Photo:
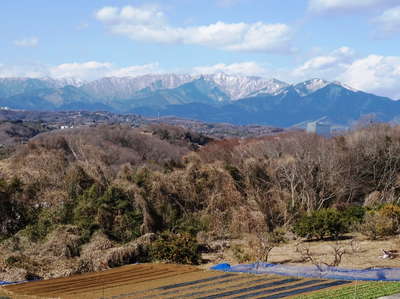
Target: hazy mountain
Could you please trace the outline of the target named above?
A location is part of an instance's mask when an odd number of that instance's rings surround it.
[[[52,88],[57,87],[53,83],[42,79],[22,78],[0,78],[0,98],[4,98],[31,91],[39,89]]]
[[[152,91],[176,88],[186,83],[202,78],[217,85],[223,93],[227,94],[233,101],[241,98],[246,97],[255,92],[262,89],[272,93],[276,92],[289,84],[276,80],[268,80],[258,77],[250,77],[234,75],[229,75],[222,73],[207,75],[190,75],[164,74],[146,75],[137,77],[111,78],[104,78],[86,83],[81,87],[84,91],[99,99],[126,99],[134,97],[137,92],[144,89]]]
[[[78,88],[70,85],[59,88],[46,88],[28,89],[24,92],[16,95],[11,96],[5,99],[0,99],[0,105],[16,109],[39,110],[74,110],[78,109],[86,110],[105,109],[109,110],[111,108],[98,102]]]
[[[193,77],[189,75],[163,74],[157,75],[145,75],[137,77],[124,77],[120,78],[114,77],[104,78],[87,83],[82,86],[81,89],[95,98],[102,100],[127,99],[134,97],[138,91],[145,89],[152,91],[163,89],[170,89],[175,88],[191,81],[193,81]]]
[[[206,75],[204,77],[205,79],[213,82],[219,86],[222,91],[229,95],[232,100],[236,100],[253,95],[256,95],[260,93],[271,94],[275,94],[280,92],[284,88],[288,86],[288,84],[284,82],[274,79],[267,80],[259,77],[253,77],[234,75],[229,75],[222,73],[216,73],[218,74]]]
[[[140,113],[146,116],[167,115],[197,119],[210,122],[228,122],[240,125],[255,124],[266,124],[281,127],[288,127],[301,122],[315,120],[325,116],[334,124],[347,125],[367,114],[374,114],[379,121],[390,121],[400,117],[400,102],[347,88],[341,84],[335,83],[330,83],[306,95],[298,92],[296,86],[289,86],[276,95],[263,94],[238,100],[234,102],[228,102],[221,106],[213,106],[197,103],[182,105],[170,105],[161,109],[150,107],[143,107],[132,110],[132,112]]]
[[[274,79],[268,80],[257,77],[245,77],[220,73],[212,75],[197,75],[161,74],[119,78],[105,78],[89,82],[71,79],[58,80],[50,78],[40,79],[18,78],[8,78],[0,79],[0,105],[16,109],[39,110],[103,110],[127,113],[134,112],[148,116],[169,115],[215,122],[230,122],[236,124],[262,124],[286,127],[301,122],[327,116],[333,123],[346,125],[366,114],[375,114],[378,120],[387,121],[400,118],[400,102],[356,90],[339,82],[330,82],[320,79],[313,79],[293,85]]]

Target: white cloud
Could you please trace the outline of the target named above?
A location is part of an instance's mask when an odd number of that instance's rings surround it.
[[[400,90],[399,86],[400,78],[400,56],[386,56],[370,55],[366,57],[356,60],[350,65],[348,67],[345,72],[337,78],[347,84],[361,90],[371,92],[380,95],[388,96],[396,99],[400,99]]]
[[[15,46],[22,47],[36,47],[39,43],[39,39],[36,37],[28,37],[30,38],[25,38],[18,40],[14,40],[13,43]]]
[[[255,62],[241,62],[243,63],[224,64],[222,63],[209,66],[200,66],[192,68],[195,74],[211,74],[223,72],[223,73],[235,75],[258,76],[262,76],[266,74],[267,70]]]
[[[12,66],[4,65],[0,64],[0,77],[22,77],[39,78],[43,77],[62,78],[75,78],[89,80],[97,79],[103,77],[117,77],[136,76],[151,73],[155,73],[160,72],[158,63],[131,66],[123,67],[119,67],[109,62],[87,61],[89,62],[77,63],[66,63],[54,66],[36,65]]]
[[[372,21],[378,25],[378,32],[383,34],[386,37],[396,33],[400,33],[400,6],[398,6],[389,9],[385,11],[379,16]]]
[[[288,73],[281,73],[284,80],[290,79],[295,82],[317,77],[331,81],[338,80],[356,89],[396,99],[400,99],[400,90],[399,86],[400,78],[400,56],[390,56],[370,55],[366,57],[358,57],[353,49],[346,47],[342,47],[324,55],[319,55],[304,62],[304,63]]]
[[[18,66],[14,65],[12,66],[4,64],[0,64],[0,76],[1,78],[8,77],[26,77],[35,78],[42,77],[46,76],[47,72],[47,70],[44,66],[40,65]]]
[[[138,65],[121,68],[114,69],[113,71],[109,72],[108,76],[117,77],[122,77],[135,76],[152,73],[156,73],[160,72],[159,64],[157,63],[150,63],[152,64]]]
[[[385,8],[389,6],[398,4],[398,0],[309,0],[309,4],[308,7],[310,12],[317,13],[329,13],[331,12],[336,13],[359,12],[363,10],[367,10],[377,8]]]
[[[49,69],[50,76],[55,78],[68,77],[81,78],[81,79],[85,78],[89,78],[97,76],[100,74],[105,74],[111,70],[112,64],[108,62],[104,62],[88,61],[90,62],[78,63],[67,63],[58,65]]]
[[[312,77],[316,77],[329,78],[337,76],[338,73],[345,70],[354,59],[355,55],[355,51],[348,47],[342,47],[337,49],[326,55],[317,56],[305,62],[300,66],[296,68],[291,72],[294,77],[305,79]]]
[[[90,62],[78,63],[69,63],[63,64],[53,67],[49,68],[49,75],[52,77],[59,78],[70,77],[84,79],[94,79],[102,77],[119,77],[136,76],[151,73],[159,72],[159,67],[157,63],[148,64],[142,65],[137,65],[125,67],[118,67],[109,62],[104,62],[88,61]]]
[[[164,13],[156,7],[152,7],[142,8],[130,6],[126,6],[122,8],[112,7],[105,7],[96,12],[96,18],[107,26],[112,33],[126,36],[133,40],[171,44],[187,44],[207,46],[213,48],[230,51],[259,51],[281,53],[288,53],[292,51],[291,45],[292,31],[288,25],[284,24],[267,24],[262,22],[250,23],[230,23],[219,22],[212,24],[201,26],[176,27],[169,25],[166,21]]]

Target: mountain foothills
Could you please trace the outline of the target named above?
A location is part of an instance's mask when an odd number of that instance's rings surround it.
[[[268,80],[258,77],[249,77],[219,73],[211,75],[158,74],[119,78],[115,77],[104,78],[88,82],[74,79],[62,79],[4,78],[0,79],[0,106],[24,110],[55,111],[70,110],[107,111],[121,113],[135,113],[150,117],[161,116],[174,116],[194,119],[210,122],[227,122],[239,125],[264,124],[282,127],[289,127],[302,122],[327,117],[333,124],[348,125],[364,115],[372,114],[380,121],[396,121],[400,113],[400,103],[391,99],[359,91],[338,82],[329,82],[319,79],[313,79],[293,85],[274,79]]]

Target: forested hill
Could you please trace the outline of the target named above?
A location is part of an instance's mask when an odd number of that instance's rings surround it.
[[[42,133],[21,145],[5,159],[0,160],[0,241],[0,280],[17,280],[35,277],[53,277],[98,270],[134,262],[154,260],[195,263],[200,262],[199,251],[215,239],[230,239],[250,232],[271,233],[294,232],[299,236],[314,238],[336,237],[351,230],[358,225],[364,225],[363,232],[378,232],[374,237],[397,233],[396,219],[398,210],[400,163],[400,128],[386,125],[374,125],[329,139],[300,132],[295,132],[260,138],[213,141],[209,139],[187,138],[187,134],[177,134],[179,130],[169,127],[149,132],[123,125],[105,125]],[[328,222],[326,226],[313,226],[312,218]],[[376,230],[370,224],[384,226],[384,230]],[[177,256],[171,248],[182,249]]]

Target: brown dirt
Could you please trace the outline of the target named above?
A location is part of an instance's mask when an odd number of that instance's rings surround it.
[[[67,278],[60,278],[15,285],[5,286],[4,289],[12,294],[21,295],[38,296],[42,298],[98,298],[104,295],[110,296],[115,293],[119,293],[124,289],[133,290],[137,291],[143,289],[150,288],[154,285],[157,285],[158,280],[163,279],[167,283],[170,277],[174,277],[174,280],[184,281],[186,277],[198,279],[198,277],[211,276],[216,274],[203,272],[196,267],[168,265],[152,265],[131,265],[100,272],[72,276]]]
[[[38,298],[54,298],[73,299],[86,298],[90,299],[115,296],[140,292],[148,294],[154,294],[161,298],[158,291],[149,291],[154,288],[170,284],[196,280],[221,275],[221,272],[204,271],[214,264],[221,262],[228,262],[236,265],[238,262],[231,248],[239,244],[248,251],[246,240],[234,240],[220,253],[206,254],[203,258],[210,258],[210,263],[197,267],[159,264],[145,264],[131,265],[100,272],[77,275],[66,278],[60,278],[4,287],[0,291],[0,296],[5,296],[3,292],[13,292],[8,296],[15,299]],[[399,250],[400,241],[394,238],[390,240],[370,241],[359,235],[355,238],[339,241],[339,245],[347,250],[339,267],[352,268],[387,267],[400,267],[400,256],[393,259],[383,259],[378,257],[382,255],[381,249]],[[302,262],[301,256],[296,250],[297,241],[292,241],[275,248],[271,252],[269,262],[299,265],[311,264]],[[320,241],[316,242],[302,242],[301,246],[308,247],[316,259],[328,263],[333,259],[332,246],[338,245],[333,241]],[[242,278],[231,282],[224,282],[221,287],[228,291],[256,285],[254,275],[238,274]],[[190,294],[194,292],[192,287],[187,287],[179,290],[179,295]],[[216,285],[210,284],[201,286],[201,291],[207,291],[212,292]],[[255,277],[269,277],[269,280],[284,279],[284,277],[270,276],[260,276]],[[128,296],[121,299],[135,298],[135,296]]]
[[[383,240],[378,240],[372,241],[367,239],[361,235],[347,236],[349,239],[339,241],[338,244],[346,251],[339,266],[345,268],[364,269],[372,267],[400,267],[400,241],[399,237]],[[296,246],[300,241],[290,241],[272,249],[268,262],[273,263],[281,263],[295,265],[311,265],[311,263],[306,263],[303,261],[300,253],[296,252]],[[207,254],[203,256],[209,262],[201,266],[204,270],[217,263],[227,262],[231,264],[236,264],[240,263],[253,262],[252,260],[244,261],[239,261],[234,255],[232,249],[235,246],[242,246],[247,253],[252,254],[245,240],[233,240],[230,245],[230,249],[226,249],[222,252]],[[336,245],[336,241],[314,241],[310,242],[301,242],[299,246],[308,247],[316,258],[323,262],[330,263],[333,259],[333,251],[332,247]],[[382,259],[382,249],[389,250],[397,250],[399,253],[394,259]]]
[[[277,286],[259,286],[263,284],[273,282],[280,282],[288,278],[272,275],[228,274],[223,272],[211,271],[204,271],[196,267],[177,265],[153,264],[136,264],[95,273],[72,276],[68,278],[60,278],[14,285],[4,286],[3,289],[8,296],[13,299],[40,298],[84,299],[117,298],[126,299],[139,298],[150,295],[159,298],[163,298],[186,295],[193,298],[205,295],[219,294],[228,291],[235,291],[250,287],[258,286],[256,291],[273,289],[277,287],[288,286],[307,281],[309,279],[300,279],[296,281],[285,282]],[[198,282],[188,285],[183,285],[162,289],[155,289],[160,287],[185,282],[192,282],[201,279],[209,279],[206,281]],[[246,290],[239,295],[255,292]],[[311,284],[314,286],[327,281]]]

